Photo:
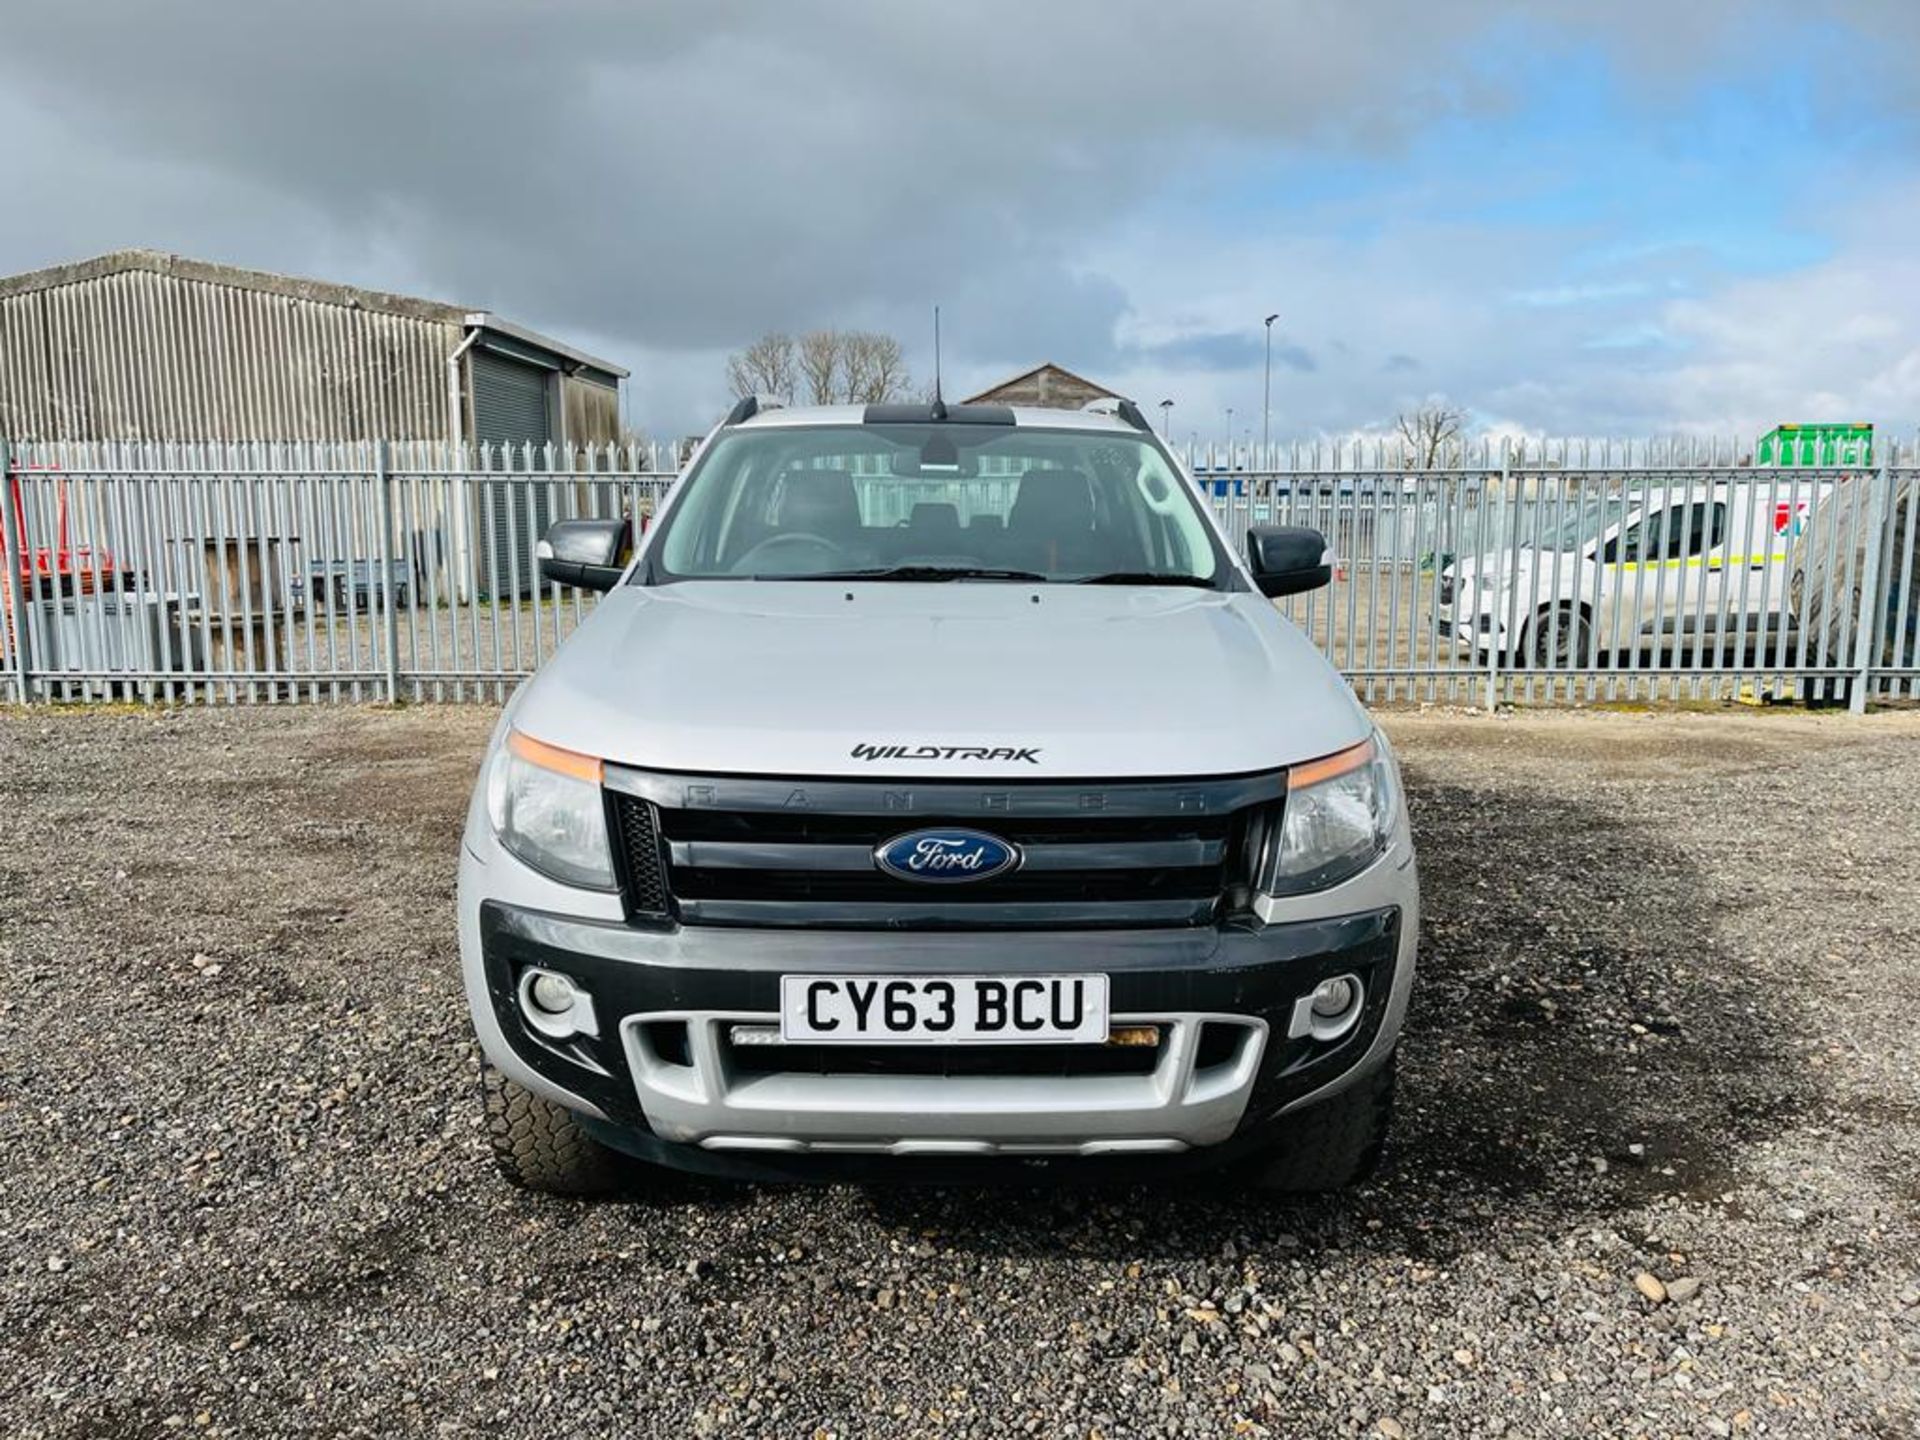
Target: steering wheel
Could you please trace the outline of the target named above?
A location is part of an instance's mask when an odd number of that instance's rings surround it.
[[[771,560],[790,554],[798,558],[804,547],[810,548],[822,561],[816,568],[825,569],[838,562],[843,553],[843,546],[815,533],[795,531],[770,537],[756,544],[731,566],[734,574],[751,574],[763,570]],[[795,574],[807,573],[806,569],[796,569]],[[792,568],[794,561],[789,561],[786,568]]]

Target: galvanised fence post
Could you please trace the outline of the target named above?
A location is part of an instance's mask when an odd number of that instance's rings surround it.
[[[1849,702],[1851,714],[1864,714],[1867,704],[1869,686],[1889,617],[1883,613],[1880,590],[1883,555],[1890,547],[1894,511],[1891,502],[1893,481],[1888,456],[1891,444],[1882,449],[1881,463],[1871,482],[1874,488],[1869,498],[1866,526],[1867,535],[1860,587],[1859,612],[1854,630],[1856,672]]]
[[[1506,531],[1505,551],[1507,604],[1504,615],[1498,615],[1493,608],[1489,608],[1489,617],[1502,623],[1504,632],[1489,645],[1485,708],[1491,713],[1497,710],[1503,643],[1514,644],[1520,555],[1518,549],[1518,512],[1512,494],[1512,441],[1502,441],[1501,467],[1499,481],[1499,503],[1505,507]]]
[[[34,578],[20,524],[24,514],[24,503],[18,512],[15,507],[15,488],[10,447],[6,440],[0,438],[0,566],[0,595],[6,602],[5,625],[12,683],[18,702],[25,706],[31,698],[27,652],[27,607],[24,589]]]
[[[396,704],[398,699],[398,630],[393,569],[393,503],[388,440],[379,440],[375,446],[375,483],[379,538],[377,554],[380,571],[380,588],[383,620],[382,635],[384,682],[388,704]]]

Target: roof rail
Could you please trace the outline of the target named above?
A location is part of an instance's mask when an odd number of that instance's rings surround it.
[[[722,422],[725,426],[738,424],[766,410],[786,408],[785,400],[776,396],[756,394],[742,396]]]
[[[1114,415],[1135,429],[1151,433],[1151,426],[1137,404],[1129,399],[1112,396],[1101,396],[1087,402],[1081,408],[1083,413],[1092,413]]]

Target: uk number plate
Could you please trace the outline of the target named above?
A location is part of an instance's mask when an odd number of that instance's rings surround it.
[[[781,983],[781,1031],[783,1041],[814,1044],[867,1044],[894,1042],[927,1044],[1104,1043],[1108,1035],[1108,978],[1103,974],[993,976],[783,976]]]

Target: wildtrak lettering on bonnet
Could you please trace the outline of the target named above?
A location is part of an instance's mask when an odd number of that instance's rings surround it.
[[[854,745],[850,753],[853,758],[867,761],[888,760],[967,760],[989,762],[1012,762],[1039,763],[1040,747],[989,747],[881,745],[863,743]]]

